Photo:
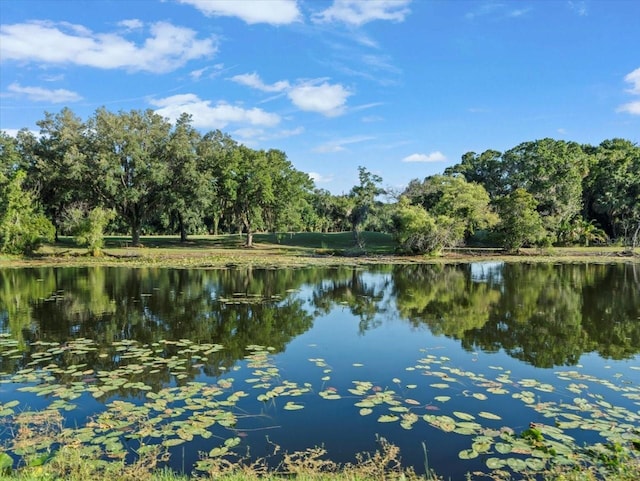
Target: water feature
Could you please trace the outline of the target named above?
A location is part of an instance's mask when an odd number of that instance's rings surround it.
[[[33,410],[55,409],[80,441],[99,446],[114,456],[126,455],[141,442],[167,446],[174,469],[206,468],[206,458],[234,451],[256,457],[270,455],[275,444],[288,452],[323,445],[333,460],[344,462],[354,461],[356,453],[375,450],[377,435],[401,447],[403,463],[424,470],[426,445],[429,464],[440,474],[459,480],[466,472],[497,467],[534,470],[553,462],[579,462],[574,453],[585,444],[627,442],[638,437],[640,386],[640,266],[629,264],[474,264],[282,269],[192,270],[149,268],[45,268],[0,270],[0,414],[9,417]],[[543,439],[532,439],[531,428]]]

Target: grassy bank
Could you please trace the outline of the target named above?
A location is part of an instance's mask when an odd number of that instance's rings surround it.
[[[535,249],[524,249],[517,255],[507,255],[501,249],[481,248],[447,249],[440,257],[395,255],[395,245],[390,234],[363,232],[364,248],[355,248],[352,232],[337,233],[305,233],[255,234],[253,248],[244,248],[244,237],[240,235],[194,236],[184,243],[176,236],[154,236],[142,237],[142,247],[131,247],[129,237],[119,236],[106,237],[103,257],[92,257],[87,255],[86,249],[76,247],[71,238],[63,238],[56,244],[43,246],[37,253],[29,257],[0,257],[0,267],[42,266],[47,265],[111,265],[221,268],[239,266],[272,267],[294,267],[320,265],[336,265],[390,263],[434,263],[484,261],[532,262],[640,262],[640,248],[632,254],[619,246],[578,247]]]

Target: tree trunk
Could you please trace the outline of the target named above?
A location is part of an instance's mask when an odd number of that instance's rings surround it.
[[[249,230],[247,230],[247,235],[245,247],[251,248],[252,246],[253,248],[253,232]]]
[[[187,232],[182,213],[178,212],[178,219],[180,234],[180,241],[183,243],[187,241]]]
[[[137,218],[134,218],[131,223],[131,228],[132,246],[135,247],[139,247],[141,246],[140,239],[141,233],[141,229],[140,224]]]

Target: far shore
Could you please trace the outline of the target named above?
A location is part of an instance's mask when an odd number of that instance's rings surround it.
[[[294,234],[256,234],[253,248],[243,248],[243,237],[239,235],[194,236],[182,244],[177,236],[156,236],[142,237],[142,247],[131,247],[129,238],[113,236],[105,239],[105,247],[101,256],[95,257],[88,255],[86,249],[75,246],[71,238],[64,238],[58,243],[41,247],[34,255],[21,257],[13,256],[0,257],[0,268],[60,266],[111,266],[140,267],[147,266],[181,268],[222,268],[245,267],[270,268],[388,264],[431,264],[481,262],[556,263],[640,263],[640,249],[633,250],[619,246],[524,248],[517,254],[507,254],[502,249],[465,247],[444,250],[439,256],[408,256],[395,254],[390,236],[370,233],[363,249],[357,249],[350,246],[351,233],[324,234],[298,233]]]

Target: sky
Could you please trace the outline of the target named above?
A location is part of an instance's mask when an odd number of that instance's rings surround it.
[[[101,106],[113,112],[152,109],[173,122],[183,111],[192,115],[193,125],[203,133],[218,129],[253,149],[282,149],[295,168],[308,173],[318,187],[340,195],[358,183],[358,166],[382,177],[382,187],[399,193],[411,180],[441,173],[468,152],[504,151],[523,142],[547,137],[595,145],[607,139],[623,138],[640,143],[640,0],[47,0],[0,0],[0,128],[12,135],[23,127],[38,132],[36,122],[67,107],[85,121]]]

